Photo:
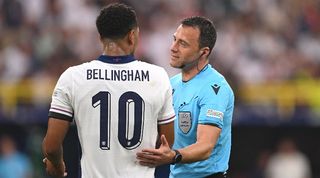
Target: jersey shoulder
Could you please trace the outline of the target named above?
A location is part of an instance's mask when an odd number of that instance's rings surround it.
[[[223,75],[213,68],[210,68],[210,72],[208,73],[207,77],[203,77],[201,83],[199,83],[199,85],[203,84],[202,85],[201,93],[211,93],[215,96],[223,95],[225,96],[227,95],[232,96],[234,95],[233,91],[231,87]]]
[[[81,70],[85,70],[85,69],[89,68],[89,67],[94,65],[94,61],[88,61],[90,62],[85,62],[80,64],[71,66],[66,69],[64,73],[70,73]]]
[[[163,67],[148,63],[143,61],[138,61],[138,60],[134,62],[133,61],[134,68],[142,70],[148,70],[152,75],[158,77],[156,78],[162,79],[164,78],[169,81],[169,77],[167,72],[166,71]]]
[[[157,66],[157,65],[142,61],[138,60],[136,61],[136,65],[141,66],[143,68],[149,69],[157,72],[164,72],[166,73],[165,69],[163,67],[159,66]]]
[[[178,74],[177,74],[170,78],[170,82],[173,87],[177,85],[178,83],[182,81],[182,74],[180,73]]]

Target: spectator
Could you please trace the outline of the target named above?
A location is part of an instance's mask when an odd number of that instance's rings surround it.
[[[296,145],[293,140],[289,138],[285,138],[280,141],[277,147],[277,150],[275,154],[271,155],[269,162],[267,163],[266,172],[266,178],[312,178],[310,164],[308,158],[303,153],[299,151]]]
[[[9,136],[4,135],[0,139],[0,149],[1,153],[0,158],[0,177],[3,178],[32,178],[32,167],[29,158],[25,155],[17,150],[16,144],[14,140]]]

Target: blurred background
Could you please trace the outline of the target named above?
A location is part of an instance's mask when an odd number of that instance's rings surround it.
[[[42,162],[41,145],[46,129],[48,109],[51,101],[51,94],[56,81],[62,72],[70,66],[92,60],[99,56],[102,51],[95,25],[95,19],[101,7],[111,2],[123,2],[134,7],[137,13],[140,27],[140,45],[136,54],[137,58],[165,67],[170,77],[179,72],[169,66],[169,48],[173,38],[172,36],[182,18],[193,15],[203,15],[213,20],[218,32],[218,39],[209,62],[226,77],[236,94],[236,99],[233,123],[233,144],[229,172],[230,178],[320,178],[320,144],[319,140],[320,128],[320,0],[189,0],[126,0],[122,1],[90,0],[0,0],[0,178],[46,178]],[[66,145],[65,155],[70,178],[77,178],[78,152],[76,129],[72,126],[64,144]]]

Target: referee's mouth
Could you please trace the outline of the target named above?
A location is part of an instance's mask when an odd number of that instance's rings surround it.
[[[179,56],[177,56],[171,55],[171,59],[179,59]]]

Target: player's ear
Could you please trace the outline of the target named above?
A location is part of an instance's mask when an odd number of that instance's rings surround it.
[[[99,39],[101,43],[102,42],[103,44],[103,39],[101,35],[99,35]]]
[[[130,45],[131,45],[135,43],[135,33],[134,29],[133,29],[129,31],[128,36],[128,41]]]
[[[133,44],[137,43],[139,32],[139,28],[135,28],[131,30],[130,30],[128,34],[128,40],[129,44]]]

